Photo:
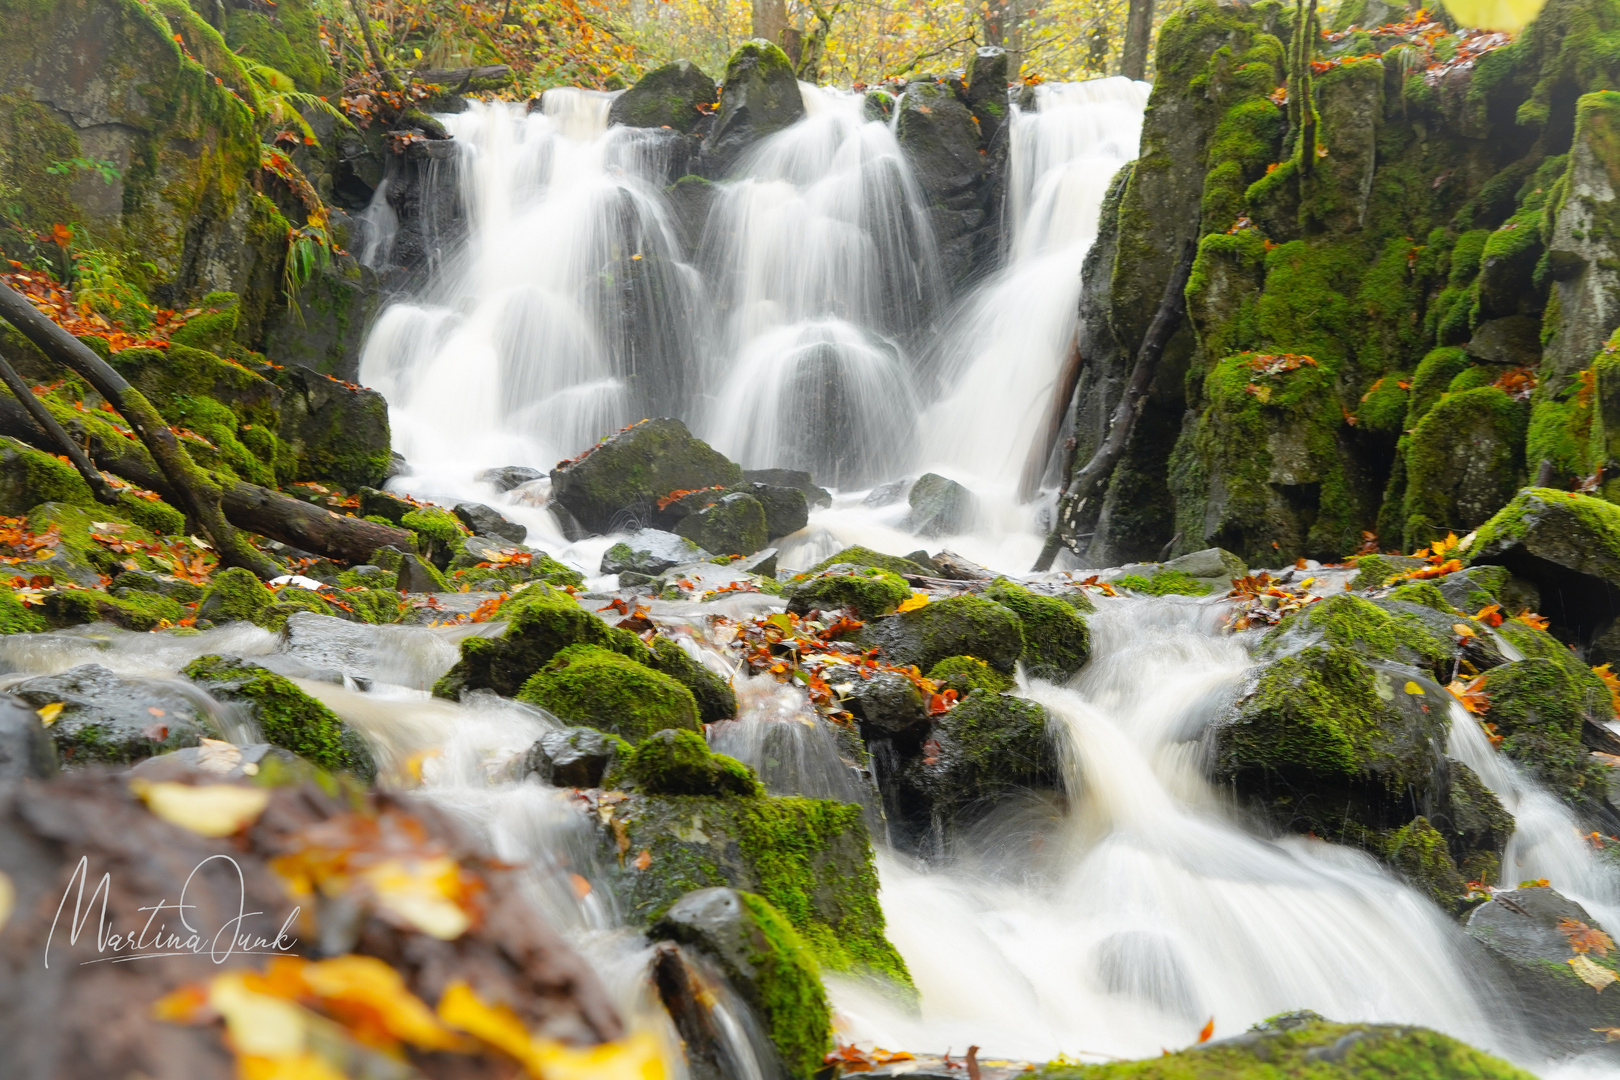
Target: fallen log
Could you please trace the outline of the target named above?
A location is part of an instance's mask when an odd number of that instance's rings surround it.
[[[354,563],[367,561],[376,550],[389,545],[408,551],[415,541],[412,532],[355,517],[335,514],[319,506],[273,490],[239,481],[222,485],[221,508],[232,525],[335,561]],[[139,445],[125,440],[121,446],[110,445],[91,434],[89,455],[98,468],[160,495],[167,501],[173,501],[168,482]],[[35,425],[19,401],[0,396],[0,433],[52,454],[58,449]],[[79,431],[75,441],[84,442],[84,431]]]

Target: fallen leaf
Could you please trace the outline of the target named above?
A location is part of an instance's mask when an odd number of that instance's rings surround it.
[[[1620,1027],[1606,1027],[1602,1028],[1590,1028],[1591,1031],[1605,1035],[1605,1042],[1615,1042],[1620,1041]]]
[[[648,849],[642,849],[632,864],[638,870],[645,870],[649,868],[652,862],[652,857]]]
[[[310,1014],[298,1005],[283,998],[249,989],[247,984],[252,975],[234,972],[214,978],[208,990],[208,1004],[224,1017],[233,1048],[238,1054],[262,1057],[294,1056],[304,1052]]]
[[[168,725],[159,723],[153,723],[144,726],[141,730],[143,735],[155,742],[162,742],[167,738],[169,731]]]
[[[14,908],[16,895],[14,886],[9,876],[0,870],[0,929],[4,928]]]
[[[1614,948],[1614,943],[1611,937],[1601,929],[1593,927],[1579,920],[1564,918],[1559,921],[1557,928],[1575,953],[1582,954],[1592,951],[1603,957],[1607,957]]]
[[[222,775],[228,774],[242,762],[242,754],[238,747],[230,742],[203,737],[200,741],[197,761],[198,767],[205,771]]]
[[[929,594],[922,592],[914,592],[911,597],[900,604],[897,609],[900,614],[920,609],[930,602]]]
[[[389,859],[366,869],[361,876],[370,887],[380,907],[388,914],[425,934],[443,940],[455,940],[471,926],[471,918],[454,898],[460,892],[459,865],[446,855],[419,859]]]
[[[302,963],[297,972],[305,985],[323,1000],[323,1006],[343,1018],[364,1042],[368,1027],[379,1030],[391,1038],[408,1042],[421,1049],[455,1049],[463,1042],[447,1029],[428,1006],[409,991],[400,972],[381,960],[371,956],[345,955],[313,963]]]
[[[53,702],[40,707],[37,711],[43,726],[49,727],[55,723],[64,707],[64,702]]]
[[[1596,992],[1601,993],[1606,986],[1617,981],[1617,976],[1607,968],[1598,965],[1584,955],[1577,955],[1567,962],[1582,981],[1593,987]]]
[[[1212,1015],[1200,1031],[1196,1041],[1201,1044],[1207,1042],[1212,1038],[1215,1030],[1215,1020]]]
[[[569,878],[577,898],[583,900],[591,893],[592,887],[588,879],[577,873],[570,873]]]
[[[1422,695],[1424,691],[1423,687],[1418,684],[1414,681],[1407,681],[1404,687],[1404,691],[1410,695]]]
[[[261,788],[224,784],[198,786],[169,782],[152,782],[138,778],[130,782],[130,790],[145,803],[155,816],[204,836],[222,837],[231,835],[255,821],[269,803],[269,792]]]

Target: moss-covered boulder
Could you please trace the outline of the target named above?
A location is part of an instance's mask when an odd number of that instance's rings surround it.
[[[1550,888],[1533,886],[1499,893],[1469,914],[1465,930],[1504,967],[1521,1009],[1536,1030],[1566,1052],[1592,1049],[1605,1044],[1602,1029],[1620,1026],[1620,997],[1596,991],[1579,977],[1571,963],[1578,957],[1615,977],[1620,975],[1620,957],[1594,948],[1578,955],[1571,946],[1571,931],[1578,937],[1585,927],[1597,928],[1599,924],[1584,908]]]
[[[731,757],[712,752],[701,734],[693,730],[671,730],[657,731],[620,756],[606,782],[611,787],[627,786],[648,795],[730,795],[755,796],[764,794],[764,790],[751,768]]]
[[[909,989],[911,981],[902,959],[885,937],[885,918],[877,900],[878,882],[862,807],[824,800],[747,795],[707,796],[631,794],[605,812],[591,812],[587,818],[596,835],[596,871],[611,888],[628,920],[645,925],[661,917],[680,897],[695,889],[724,886],[758,894],[779,910],[809,947],[823,970],[877,976]]]
[[[671,638],[660,635],[655,637],[645,655],[624,643],[636,660],[674,679],[689,690],[697,703],[701,721],[707,724],[735,718],[738,712],[736,695],[728,680],[717,674],[689,655],[681,645]]]
[[[56,591],[46,595],[39,608],[39,613],[48,627],[54,629],[100,622],[135,631],[150,631],[178,624],[188,612],[174,599],[157,594],[132,590],[121,590],[121,595],[115,596],[91,590]]]
[[[960,596],[932,602],[914,610],[873,620],[861,631],[861,642],[866,647],[881,647],[891,663],[917,666],[924,671],[950,656],[972,656],[985,661],[992,669],[1011,674],[1025,647],[1022,620],[1006,606],[977,596]]]
[[[1021,622],[1025,646],[1022,658],[1027,673],[1036,678],[1060,681],[1079,671],[1089,657],[1090,640],[1088,627],[1074,607],[1055,597],[1037,594],[1004,578],[993,582],[985,589],[984,596],[1011,610]]]
[[[1532,1080],[1533,1074],[1446,1035],[1424,1028],[1362,1023],[1333,1023],[1312,1012],[1301,1012],[1270,1018],[1244,1033],[1150,1059],[1088,1066],[1048,1065],[1033,1074],[1040,1080],[1232,1080],[1243,1078],[1298,1077],[1313,1080],[1357,1080],[1364,1077],[1422,1077],[1428,1080]]]
[[[291,680],[240,657],[213,655],[200,657],[185,667],[181,673],[218,700],[240,704],[247,709],[266,742],[287,750],[330,772],[348,772],[369,783],[376,776],[376,764],[363,738],[323,704],[303,692]]]
[[[388,475],[392,457],[387,403],[379,392],[346,383],[305,367],[289,364],[280,375],[285,386],[278,435],[295,463],[287,480],[332,480],[349,489],[382,483]]]
[[[643,739],[663,729],[699,730],[700,726],[697,703],[691,692],[677,681],[620,654],[596,645],[569,645],[524,683],[516,699],[545,709],[566,722],[594,727],[631,740]]]
[[[1560,796],[1576,804],[1603,800],[1605,793],[1605,768],[1590,757],[1581,739],[1584,724],[1613,717],[1607,686],[1579,663],[1561,663],[1549,658],[1532,657],[1493,668],[1486,673],[1485,686],[1491,704],[1485,717],[1502,737],[1500,749],[1525,767]]]
[[[920,753],[907,767],[899,783],[898,810],[918,828],[966,824],[1019,791],[1053,791],[1062,789],[1061,764],[1048,714],[1039,704],[1017,697],[976,689],[938,719]]]
[[[18,596],[16,590],[8,586],[0,587],[0,634],[25,633],[34,633],[43,631],[48,628],[42,615],[25,604]]]
[[[672,419],[644,420],[593,446],[573,460],[561,464],[551,472],[554,498],[585,527],[607,533],[629,521],[650,521],[658,500],[675,492],[741,483],[741,469],[690,433],[682,422]]]
[[[1398,870],[1406,880],[1444,909],[1454,908],[1465,890],[1465,881],[1451,855],[1446,838],[1427,819],[1420,816],[1394,832],[1385,842],[1384,855],[1389,864]]]
[[[720,554],[747,555],[762,549],[769,539],[765,509],[762,503],[752,495],[736,492],[723,495],[715,502],[683,518],[675,527],[675,532],[703,548]]]
[[[842,564],[882,570],[898,575],[934,576],[935,570],[906,558],[881,553],[862,546],[853,546],[842,550],[810,567],[807,573],[812,574],[820,573],[833,566]]]
[[[639,128],[668,128],[683,134],[691,133],[712,110],[717,94],[716,83],[691,61],[680,59],[654,69],[645,75],[632,87],[614,99],[609,111],[609,123]]]
[[[89,765],[124,765],[184,747],[196,746],[203,737],[220,738],[218,727],[197,696],[187,694],[182,683],[117,674],[99,664],[77,666],[59,674],[30,678],[11,687],[8,692],[35,709],[60,706],[46,725],[62,764],[68,768]]]
[[[971,656],[953,656],[938,662],[927,673],[927,677],[947,688],[955,689],[962,698],[975,690],[983,690],[989,693],[1001,693],[1013,689],[1016,683],[1013,678],[992,668],[982,660]]]
[[[1348,592],[1324,599],[1283,620],[1262,642],[1262,648],[1275,656],[1298,640],[1318,640],[1360,653],[1364,656],[1416,666],[1447,677],[1454,650],[1450,641],[1435,632],[1422,615],[1393,605],[1376,604]]]
[[[1406,454],[1405,542],[1413,547],[1427,544],[1453,530],[1460,532],[1480,526],[1513,498],[1524,474],[1523,447],[1529,407],[1492,385],[1446,395],[1418,423],[1410,438]]]
[[[642,529],[610,547],[603,555],[598,571],[603,574],[634,573],[651,578],[680,565],[709,560],[713,555],[688,538],[658,529]]]
[[[831,569],[794,583],[785,590],[789,611],[804,615],[813,610],[832,611],[852,609],[860,619],[871,619],[892,612],[911,595],[911,590],[904,580],[887,571],[846,566]]]
[[[782,1073],[793,1080],[811,1080],[824,1068],[823,1061],[832,1044],[830,1007],[813,953],[783,915],[761,896],[728,888],[709,888],[692,891],[678,900],[650,930],[651,937],[674,941],[702,952],[718,964],[730,984],[753,1009],[781,1060]]]
[[[720,107],[703,153],[708,161],[707,175],[722,176],[740,156],[758,140],[788,127],[804,115],[805,110],[794,69],[786,54],[776,45],[762,40],[752,40],[744,42],[729,58],[720,95]]]
[[[277,600],[276,594],[262,584],[252,572],[242,568],[229,568],[215,574],[196,611],[196,617],[218,623],[237,621],[258,622],[267,608]]]

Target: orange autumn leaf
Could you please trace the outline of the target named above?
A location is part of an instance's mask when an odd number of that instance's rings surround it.
[[[1477,715],[1484,714],[1489,708],[1489,697],[1484,688],[1486,678],[1482,675],[1465,684],[1461,679],[1454,680],[1446,687],[1468,712]]]
[[[638,870],[645,870],[649,868],[652,862],[652,857],[649,849],[642,849],[632,864]]]
[[[1611,937],[1604,931],[1579,920],[1564,918],[1559,921],[1557,929],[1566,939],[1571,949],[1578,954],[1594,952],[1601,957],[1607,957],[1614,948],[1614,943]]]
[[[1536,629],[1546,631],[1549,626],[1549,619],[1525,609],[1514,618]]]
[[[1201,1044],[1209,1041],[1213,1036],[1215,1029],[1215,1018],[1211,1016],[1198,1035],[1197,1042]]]

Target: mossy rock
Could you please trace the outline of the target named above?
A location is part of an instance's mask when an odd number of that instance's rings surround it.
[[[420,507],[403,514],[400,521],[402,527],[415,533],[417,551],[439,571],[448,567],[452,558],[462,551],[463,541],[471,535],[453,513],[437,507]]]
[[[392,460],[387,402],[379,392],[339,381],[327,375],[299,365],[288,365],[280,375],[286,387],[277,434],[292,461],[286,480],[330,480],[348,489],[381,483],[387,478]]]
[[[206,619],[216,623],[243,621],[258,623],[267,608],[277,602],[277,595],[262,584],[252,572],[240,567],[221,570],[213,576],[207,592],[195,611],[199,620]]]
[[[1148,595],[1158,596],[1173,595],[1205,596],[1214,591],[1210,584],[1182,571],[1168,570],[1159,570],[1150,575],[1128,574],[1112,579],[1109,583],[1117,588],[1123,588]]]
[[[1483,719],[1495,725],[1502,740],[1499,748],[1566,800],[1577,804],[1600,801],[1605,797],[1605,767],[1592,759],[1580,741],[1585,720],[1607,719],[1612,713],[1608,692],[1602,681],[1577,662],[1563,664],[1551,658],[1534,657],[1494,667],[1486,673],[1485,686],[1491,705]]]
[[[1459,533],[1482,525],[1512,498],[1524,471],[1523,449],[1528,412],[1524,405],[1493,385],[1447,394],[1425,415],[1411,435],[1406,451],[1405,542],[1413,547],[1433,542],[1453,530]]]
[[[1465,892],[1465,883],[1449,851],[1446,838],[1425,818],[1420,816],[1391,834],[1385,844],[1384,856],[1389,864],[1398,870],[1407,881],[1445,910],[1454,910]]]
[[[1040,705],[1022,698],[976,689],[938,719],[930,734],[935,746],[908,766],[902,784],[918,808],[926,807],[926,821],[951,824],[973,819],[1019,790],[1056,790],[1062,788],[1061,765],[1046,711]]]
[[[654,69],[645,75],[632,87],[613,101],[609,114],[609,123],[642,128],[667,128],[685,134],[692,132],[712,110],[717,94],[716,83],[691,61],[680,59]]]
[[[757,796],[765,791],[751,768],[729,756],[712,752],[701,734],[690,730],[661,730],[641,741],[630,751],[619,758],[603,785],[609,787],[627,786],[648,795],[730,795]]]
[[[736,485],[742,481],[742,469],[696,437],[677,419],[654,419],[640,422],[592,447],[578,457],[552,470],[553,493],[558,503],[587,528],[609,533],[625,519],[650,520],[658,500],[674,492]]]
[[[1371,554],[1357,557],[1354,561],[1358,572],[1350,582],[1352,590],[1363,591],[1382,588],[1393,578],[1400,574],[1426,566],[1425,560],[1407,556]]]
[[[1368,1077],[1407,1077],[1428,1080],[1533,1080],[1533,1074],[1448,1036],[1425,1028],[1361,1023],[1346,1024],[1327,1021],[1314,1013],[1304,1012],[1275,1017],[1256,1025],[1247,1033],[1149,1059],[1090,1066],[1047,1065],[1033,1074],[1035,1080],[1265,1080],[1286,1077],[1301,1080],[1361,1080]]]
[[[860,546],[853,546],[840,551],[810,568],[808,574],[818,574],[833,566],[842,564],[882,570],[898,575],[936,576],[937,572],[934,568],[921,565],[907,558],[885,554]]]
[[[125,590],[117,597],[93,590],[73,590],[48,593],[40,609],[44,622],[52,629],[98,622],[103,622],[133,631],[150,631],[175,625],[187,616],[187,609],[169,597],[135,590]]]
[[[1274,655],[1293,641],[1304,639],[1320,639],[1334,646],[1353,650],[1369,657],[1423,667],[1438,675],[1448,675],[1454,649],[1450,641],[1437,635],[1420,617],[1406,613],[1396,614],[1363,598],[1347,593],[1340,593],[1317,602],[1286,618],[1262,640],[1261,651]]]
[[[720,107],[705,149],[706,154],[714,159],[717,173],[722,173],[756,141],[789,127],[805,114],[805,108],[793,65],[780,47],[763,40],[750,40],[742,43],[728,60],[720,98]]]
[[[1022,658],[1026,670],[1032,677],[1056,681],[1061,681],[1078,672],[1089,658],[1090,642],[1088,626],[1073,607],[1056,598],[1034,593],[1002,577],[988,585],[983,595],[1009,609],[1020,619],[1025,646]]]
[[[716,502],[684,518],[674,526],[674,531],[706,550],[721,554],[742,555],[751,554],[764,548],[769,538],[764,505],[752,495],[741,493],[725,494]]]
[[[240,657],[211,655],[198,658],[183,669],[182,674],[221,701],[241,703],[249,710],[265,741],[290,751],[328,771],[350,773],[370,784],[376,777],[376,764],[362,737],[324,705],[303,692],[291,680]]]
[[[701,722],[707,724],[735,718],[738,712],[736,695],[728,681],[710,670],[691,656],[674,640],[662,635],[655,637],[645,658],[637,657],[642,663],[674,679],[691,691],[698,705]]]
[[[586,725],[632,740],[640,740],[665,729],[700,730],[697,702],[690,691],[674,679],[597,645],[571,645],[559,651],[546,666],[525,682],[515,699],[543,708],[569,723]]]
[[[91,765],[125,765],[185,747],[196,746],[203,737],[221,737],[211,717],[171,681],[118,674],[98,664],[83,664],[56,674],[27,678],[6,691],[35,709],[56,703],[62,707],[47,730],[63,765],[70,768]]]
[[[505,619],[505,631],[499,638],[469,637],[461,643],[461,659],[434,688],[435,695],[456,699],[464,689],[490,689],[507,698],[515,695],[526,681],[564,648],[577,644],[609,645],[615,634],[602,619],[582,608],[570,594],[538,582],[512,595],[503,605],[499,614]]]
[[[890,663],[927,670],[948,657],[968,655],[982,659],[993,669],[1009,675],[1024,652],[1025,644],[1021,620],[1007,608],[991,600],[973,596],[958,596],[927,604],[915,610],[874,620],[861,631],[862,647],[881,647]]]
[[[1499,565],[1538,587],[1546,607],[1541,613],[1550,617],[1561,633],[1584,639],[1608,625],[1620,603],[1620,506],[1595,497],[1545,488],[1528,488],[1478,529],[1462,556],[1466,566]]]
[[[708,888],[686,894],[649,931],[651,937],[672,940],[698,950],[717,962],[733,989],[740,993],[759,1019],[780,1059],[783,1074],[792,1080],[810,1080],[824,1070],[824,1059],[832,1044],[830,1007],[813,953],[787,919],[760,895],[724,888]]]
[[[911,590],[905,581],[893,574],[882,570],[849,567],[842,571],[826,572],[791,585],[786,590],[788,611],[803,615],[813,610],[832,611],[851,608],[861,619],[870,619],[893,612],[902,602],[910,598]]]
[[[1420,605],[1449,616],[1457,613],[1438,586],[1433,581],[1413,581],[1401,585],[1389,592],[1389,599]]]
[[[0,634],[27,633],[42,632],[48,628],[42,615],[22,602],[15,590],[8,586],[2,586],[0,590]]]
[[[945,687],[955,689],[961,698],[978,689],[991,694],[1002,693],[1012,690],[1016,685],[1016,680],[992,668],[982,660],[971,656],[953,656],[940,661],[927,672],[927,677]]]
[[[656,922],[684,893],[720,885],[761,895],[788,920],[813,953],[822,970],[880,977],[909,992],[912,984],[903,960],[885,937],[885,918],[877,899],[878,880],[862,807],[825,800],[760,796],[652,796],[633,793],[615,806],[610,821],[593,812],[587,819],[596,835],[597,869],[632,925]]]

